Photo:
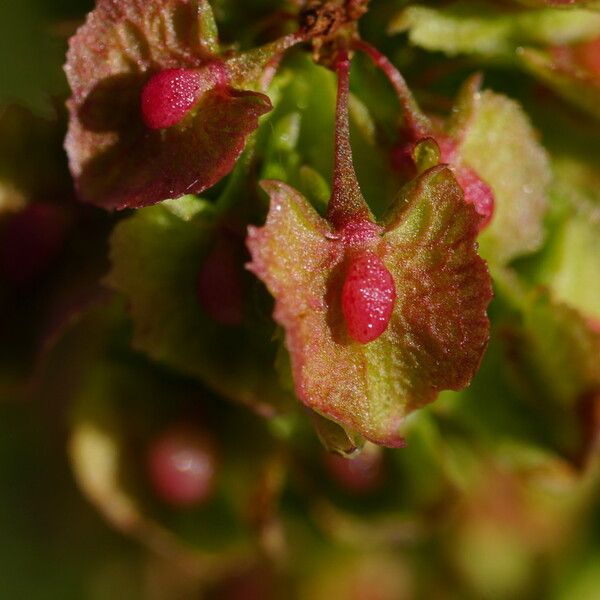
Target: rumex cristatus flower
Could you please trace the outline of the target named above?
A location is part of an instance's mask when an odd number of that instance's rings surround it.
[[[478,366],[487,342],[489,325],[485,310],[491,297],[490,279],[484,262],[476,253],[479,219],[447,165],[438,165],[423,172],[402,191],[392,211],[379,223],[375,222],[361,193],[353,167],[347,114],[349,61],[342,51],[336,65],[339,78],[333,192],[325,219],[297,191],[282,182],[268,181],[262,184],[272,200],[265,227],[249,230],[248,245],[253,258],[249,268],[264,281],[276,300],[274,319],[285,329],[297,396],[311,409],[376,443],[391,446],[403,446],[400,427],[404,418],[412,409],[432,401],[441,389],[459,389],[468,384]]]

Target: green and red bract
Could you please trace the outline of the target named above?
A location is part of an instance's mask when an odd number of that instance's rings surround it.
[[[451,168],[464,193],[465,200],[474,207],[479,217],[481,255],[494,264],[506,264],[516,257],[539,249],[543,240],[543,219],[548,207],[547,190],[551,177],[548,158],[527,116],[516,102],[489,90],[481,91],[481,76],[476,74],[468,79],[461,88],[450,116],[445,123],[431,120],[422,113],[401,74],[387,58],[367,43],[357,41],[356,48],[367,53],[387,77],[394,88],[404,112],[404,128],[399,145],[392,150],[392,162],[400,172],[409,177],[439,163],[445,163]]]
[[[255,90],[262,67],[299,39],[292,35],[250,52],[252,60],[244,60],[244,55],[220,56],[212,10],[206,0],[98,0],[96,8],[71,40],[65,70],[73,94],[69,102],[70,123],[66,143],[70,166],[82,200],[110,209],[135,208],[191,193],[199,193],[216,183],[231,170],[244,147],[247,137],[257,128],[259,117],[272,109],[269,97]]]
[[[354,46],[368,55],[379,69],[386,75],[398,97],[404,112],[405,138],[400,147],[393,150],[393,162],[400,163],[396,165],[402,169],[419,170],[418,159],[418,146],[423,143],[437,145],[438,162],[442,162],[450,166],[463,190],[465,201],[473,206],[480,218],[479,229],[484,229],[491,221],[494,211],[495,201],[492,189],[472,168],[462,162],[459,151],[463,131],[456,132],[454,137],[436,127],[420,110],[402,76],[388,58],[371,45],[363,41],[357,41]]]
[[[250,228],[247,242],[253,259],[249,267],[264,282],[276,300],[274,318],[285,330],[286,345],[290,354],[296,394],[309,408],[378,444],[398,447],[405,444],[399,429],[406,415],[416,408],[433,400],[441,389],[459,389],[467,385],[478,367],[487,342],[489,326],[486,310],[491,297],[490,279],[485,263],[475,252],[479,218],[472,207],[465,203],[463,193],[450,169],[442,165],[426,170],[403,191],[394,209],[382,224],[376,224],[362,196],[353,167],[348,128],[348,62],[342,59],[337,66],[339,77],[334,185],[326,219],[321,217],[297,191],[280,181],[262,182],[272,201],[264,228]],[[349,309],[356,288],[363,288],[364,296]]]

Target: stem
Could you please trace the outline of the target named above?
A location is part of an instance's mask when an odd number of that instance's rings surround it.
[[[296,32],[287,35],[265,45],[248,51],[231,58],[226,61],[227,66],[231,75],[231,83],[233,87],[246,88],[248,83],[254,81],[260,85],[265,83],[262,81],[263,75],[267,70],[266,80],[267,84],[270,75],[272,75],[273,65],[280,60],[283,54],[292,47],[307,40],[304,32]]]
[[[350,60],[346,49],[340,49],[335,65],[338,78],[335,129],[335,157],[332,195],[329,202],[327,216],[329,220],[336,228],[340,229],[350,221],[355,221],[365,219],[371,220],[371,215],[368,207],[362,195],[354,168],[350,140],[349,115],[348,111]]]
[[[362,40],[356,40],[353,44],[354,48],[367,54],[372,61],[385,75],[393,87],[403,109],[405,118],[412,134],[417,138],[423,137],[431,134],[431,124],[429,120],[421,111],[405,80],[399,71],[387,57],[376,48],[370,44]]]

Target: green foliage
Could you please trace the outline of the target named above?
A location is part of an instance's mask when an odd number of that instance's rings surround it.
[[[547,191],[551,176],[547,154],[536,138],[536,134],[519,105],[505,97],[486,90],[476,96],[459,150],[459,156],[491,186],[495,197],[495,211],[490,226],[480,235],[480,249],[482,256],[492,263],[506,263],[517,256],[538,250],[544,240],[544,216],[547,209]]]
[[[600,15],[581,9],[565,11],[551,9],[508,11],[485,2],[456,2],[439,9],[422,6],[412,6],[404,10],[391,24],[390,31],[394,33],[408,31],[410,43],[430,51],[440,51],[452,56],[459,54],[471,54],[495,60],[514,60],[518,47],[529,45],[567,44],[593,39],[600,34]]]
[[[160,206],[141,210],[118,225],[113,234],[111,244],[112,267],[107,279],[109,285],[124,295],[130,306],[134,324],[133,345],[148,355],[204,382],[215,391],[229,398],[246,403],[260,411],[269,413],[285,404],[287,395],[280,387],[272,370],[277,346],[269,339],[272,329],[264,319],[253,319],[253,292],[247,288],[245,321],[239,326],[222,326],[203,311],[198,298],[197,279],[200,268],[215,240],[218,226],[214,209],[207,202],[189,197]]]

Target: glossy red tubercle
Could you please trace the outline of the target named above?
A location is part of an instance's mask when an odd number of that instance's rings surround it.
[[[351,259],[348,266],[342,290],[342,310],[349,334],[356,341],[363,344],[373,341],[383,334],[387,328],[392,314],[396,297],[395,283],[391,274],[381,259],[374,252],[366,251]]]
[[[141,97],[141,107],[143,119],[148,128],[153,129],[168,128],[180,122],[195,104],[200,88],[200,77],[197,70],[180,68],[163,70],[151,77],[143,89]]]
[[[144,122],[149,129],[161,129],[174,126],[184,118],[199,100],[203,93],[216,86],[226,84],[228,80],[228,75],[225,65],[215,61],[199,69],[183,68],[166,69],[152,75],[142,90],[141,99],[141,111]]]

